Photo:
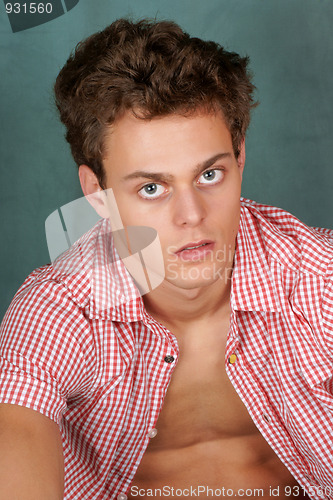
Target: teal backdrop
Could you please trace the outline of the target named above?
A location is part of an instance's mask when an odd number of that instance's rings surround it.
[[[76,168],[64,138],[64,130],[57,117],[52,95],[53,81],[72,49],[81,39],[101,29],[119,17],[173,19],[192,35],[217,41],[227,48],[249,56],[260,105],[254,112],[247,139],[247,160],[243,188],[243,196],[287,209],[309,225],[333,228],[332,116],[333,94],[333,0],[79,0],[68,12],[46,23],[13,33],[4,3],[0,3],[0,55],[1,119],[0,123],[1,167],[0,197],[1,203],[1,262],[0,317],[2,317],[13,295],[26,276],[35,268],[49,262],[44,225],[46,219],[55,209],[81,196]]]

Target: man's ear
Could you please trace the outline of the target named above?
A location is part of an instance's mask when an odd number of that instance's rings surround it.
[[[96,175],[91,168],[86,165],[79,165],[79,177],[82,190],[87,200],[92,206],[99,215],[103,218],[109,218],[108,210],[105,203],[105,194],[100,186]]]
[[[243,171],[244,169],[246,156],[245,151],[245,139],[246,138],[242,139],[239,149],[239,154],[237,159],[237,163],[240,171],[241,177],[242,179]]]

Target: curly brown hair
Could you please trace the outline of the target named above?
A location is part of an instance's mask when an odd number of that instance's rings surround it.
[[[228,52],[216,43],[189,36],[174,22],[164,21],[158,22],[143,20],[135,23],[125,19],[120,19],[78,44],[57,77],[54,88],[56,104],[60,113],[61,120],[67,128],[66,138],[70,145],[75,162],[79,165],[86,164],[94,171],[102,188],[104,184],[103,155],[104,138],[109,126],[129,110],[143,120],[174,113],[188,115],[199,109],[210,111],[222,110],[227,125],[231,134],[235,156],[239,155],[239,147],[250,121],[250,109],[255,106],[253,99],[254,86],[251,82],[248,70],[248,57],[241,57],[236,53]]]

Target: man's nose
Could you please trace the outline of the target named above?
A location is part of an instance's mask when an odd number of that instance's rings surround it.
[[[174,221],[176,225],[181,226],[195,226],[201,223],[205,219],[206,215],[206,209],[204,201],[201,193],[192,188],[193,189],[186,189],[180,191],[174,195],[173,205],[174,217]]]

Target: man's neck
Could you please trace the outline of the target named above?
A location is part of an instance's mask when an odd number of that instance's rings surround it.
[[[156,289],[143,297],[145,305],[147,310],[153,317],[172,330],[181,328],[183,329],[195,323],[203,321],[207,321],[217,316],[230,315],[230,302],[231,278],[225,282],[222,280],[218,280],[208,286],[188,290],[179,288],[168,282],[164,282]]]

